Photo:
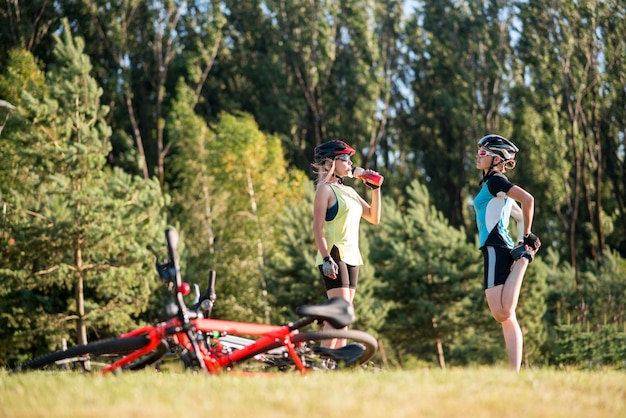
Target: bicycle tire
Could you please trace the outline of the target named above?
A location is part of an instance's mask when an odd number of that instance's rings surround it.
[[[366,363],[368,361],[376,354],[378,346],[377,340],[371,335],[365,332],[357,330],[322,330],[320,331],[312,331],[298,334],[292,338],[292,342],[297,343],[303,343],[320,342],[335,339],[345,339],[349,342],[362,344],[364,348],[363,353],[347,365],[347,367],[354,366]]]
[[[355,330],[323,330],[317,331],[304,332],[293,336],[291,340],[296,346],[296,351],[307,369],[326,370],[336,370],[349,368],[353,368],[366,363],[374,356],[377,351],[378,345],[376,339],[366,332]],[[348,360],[339,360],[332,355],[333,351],[331,350],[320,352],[320,347],[322,342],[336,339],[346,339],[349,345],[360,344],[363,350],[355,357]],[[265,352],[262,359],[267,368],[277,368],[284,371],[292,370],[294,366],[293,360],[284,353],[281,355],[271,355],[266,352],[272,349],[277,349],[279,345],[271,345]]]
[[[135,337],[107,339],[72,347],[65,350],[53,352],[26,362],[20,366],[14,371],[20,371],[46,369],[74,368],[75,364],[80,363],[82,368],[86,371],[91,371],[89,366],[85,369],[85,362],[93,358],[100,357],[107,358],[103,361],[107,365],[113,362],[115,359],[144,347],[149,343],[149,336],[145,335],[135,336]],[[129,365],[128,368],[132,369],[132,365]]]

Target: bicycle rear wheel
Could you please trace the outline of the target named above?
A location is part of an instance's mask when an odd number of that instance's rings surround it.
[[[375,338],[369,334],[359,330],[323,330],[299,333],[290,339],[296,346],[296,351],[304,364],[308,369],[323,370],[334,370],[357,367],[368,362],[376,353],[378,344]],[[293,360],[284,351],[283,355],[271,354],[264,355],[263,359],[267,365],[276,367],[281,370],[290,370],[294,365]],[[329,342],[335,339],[344,339],[348,341],[345,347],[337,349],[330,349],[323,346],[323,342]]]
[[[70,349],[50,353],[26,362],[20,366],[14,371],[39,370],[71,370],[96,371],[106,367],[125,355],[144,347],[149,343],[149,337],[145,335],[124,338],[117,338],[93,342],[85,345],[81,345],[69,348]],[[133,364],[139,364],[143,367],[148,364],[145,358],[149,358],[154,362],[158,358],[152,359],[153,353],[149,353],[148,355],[126,366],[125,369],[133,370]]]

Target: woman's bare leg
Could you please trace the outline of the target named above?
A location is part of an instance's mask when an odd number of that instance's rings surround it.
[[[484,290],[489,307],[494,318],[502,324],[503,333],[510,366],[513,370],[519,371],[521,367],[523,344],[523,337],[515,312],[518,303],[522,282],[529,263],[528,259],[522,258],[514,263],[505,284]]]
[[[327,290],[327,295],[329,299],[335,297],[340,297],[352,303],[354,298],[355,290],[347,288],[336,288]],[[345,339],[335,339],[331,340],[325,340],[322,342],[322,346],[326,346],[332,348],[339,348],[344,347],[347,343]],[[323,329],[326,330],[334,330],[334,328],[325,321]],[[346,330],[347,326],[341,329]]]

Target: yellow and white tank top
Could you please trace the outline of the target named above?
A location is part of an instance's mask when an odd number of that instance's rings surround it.
[[[337,199],[338,209],[337,213],[333,220],[324,222],[324,234],[330,251],[334,245],[338,248],[340,256],[342,261],[349,265],[355,266],[364,264],[359,249],[359,227],[363,209],[357,193],[354,189],[348,186],[340,187],[331,184],[330,186],[334,193]],[[323,263],[323,259],[318,249],[316,262],[319,266]]]

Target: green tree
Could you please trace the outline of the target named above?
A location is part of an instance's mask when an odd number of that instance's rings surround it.
[[[510,1],[451,1],[423,2],[420,12],[412,16],[407,28],[406,57],[408,77],[405,82],[409,86],[414,105],[400,112],[401,123],[410,139],[411,172],[419,175],[424,171],[424,181],[433,197],[433,201],[454,227],[464,227],[472,237],[475,231],[467,205],[468,184],[473,183],[475,176],[467,176],[473,166],[477,140],[486,133],[497,133],[508,136],[511,130],[500,111],[506,102],[509,73],[507,69],[512,65],[512,51],[510,28],[514,19]]]
[[[560,1],[547,5],[541,2],[531,1],[521,6],[519,15],[523,30],[517,49],[520,60],[526,65],[517,78],[520,86],[524,85],[524,105],[519,111],[525,111],[531,106],[540,117],[534,124],[541,129],[537,132],[527,133],[533,140],[528,143],[530,151],[537,154],[534,158],[552,169],[533,172],[529,179],[536,182],[537,187],[548,191],[549,205],[544,209],[546,218],[559,220],[549,230],[552,239],[560,244],[576,272],[579,262],[587,257],[598,260],[606,249],[606,239],[613,231],[613,204],[605,204],[606,199],[613,200],[611,189],[617,183],[608,181],[604,174],[606,160],[616,161],[615,157],[606,155],[608,150],[615,150],[615,140],[609,139],[611,128],[602,122],[604,114],[615,114],[612,102],[617,97],[612,92],[621,90],[622,80],[614,75],[623,71],[623,62],[616,58],[615,51],[624,51],[624,40],[617,40],[608,33],[615,23],[613,16],[625,6],[612,1],[610,5],[591,1],[576,3]],[[580,279],[576,273],[573,280],[578,283]],[[556,170],[551,163],[556,159]],[[607,78],[606,71],[613,75]]]
[[[315,258],[317,249],[312,231],[313,203],[315,192],[313,182],[308,180],[303,186],[302,190],[303,200],[296,202],[291,202],[284,208],[279,219],[280,239],[279,243],[281,250],[275,252],[269,264],[272,274],[267,286],[272,303],[276,308],[277,320],[281,322],[293,319],[294,310],[298,305],[319,303],[325,299],[325,289],[315,262]]]
[[[306,3],[295,1],[267,1],[267,7],[274,13],[283,44],[281,49],[284,61],[288,65],[306,105],[300,115],[306,122],[298,128],[306,132],[308,144],[317,145],[329,139],[327,116],[331,114],[324,92],[329,86],[330,77],[337,57],[337,46],[339,42],[339,20],[340,4],[335,2],[314,1]]]
[[[7,218],[8,233],[14,240],[14,245],[3,245],[2,296],[7,303],[2,305],[3,339],[7,348],[19,347],[39,352],[58,346],[62,337],[80,344],[86,343],[89,335],[100,337],[118,333],[136,324],[136,318],[147,308],[154,283],[151,258],[146,247],[162,240],[159,233],[165,226],[162,210],[165,202],[156,182],[141,180],[107,167],[106,158],[110,150],[110,129],[103,120],[107,109],[98,103],[101,92],[91,75],[90,59],[83,53],[83,41],[65,30],[57,37],[54,52],[57,60],[46,76],[47,91],[32,90],[23,92],[20,103],[20,125],[9,137],[15,144],[20,168],[29,174],[7,199],[10,212]]]
[[[61,18],[56,3],[49,2],[44,0],[34,0],[27,2],[13,2],[4,4],[0,10],[0,24],[3,29],[0,33],[0,42],[3,46],[0,56],[0,68],[6,68],[6,64],[10,59],[7,53],[12,49],[23,49],[47,62],[53,59],[52,47],[54,43],[51,35],[58,26]]]
[[[601,91],[609,98],[609,103],[604,112],[600,113],[597,118],[604,143],[603,147],[602,160],[606,161],[604,173],[613,187],[604,184],[602,188],[605,213],[614,220],[614,229],[612,234],[607,230],[607,245],[612,248],[618,249],[622,256],[626,256],[626,183],[624,179],[626,175],[626,159],[623,151],[626,147],[626,139],[622,133],[626,130],[626,91],[618,87],[626,85],[626,40],[620,34],[619,28],[626,26],[626,4],[622,1],[615,1],[596,2],[596,9],[599,13],[598,20],[604,47],[602,52],[606,61],[605,73],[607,86],[613,86]]]
[[[328,87],[324,91],[327,108],[325,118],[329,139],[343,136],[357,149],[360,157],[355,160],[362,166],[376,169],[389,161],[390,156],[384,152],[389,149],[380,145],[386,139],[392,104],[393,80],[397,78],[399,72],[400,56],[399,48],[403,18],[402,1],[390,0],[372,3],[367,1],[353,0],[342,2],[337,18],[338,30],[336,59],[329,77]]]
[[[290,136],[290,130],[299,124],[304,100],[298,93],[294,74],[289,71],[289,64],[281,58],[280,52],[283,41],[281,33],[275,29],[272,23],[272,14],[267,13],[266,3],[257,0],[249,1],[225,0],[224,4],[227,9],[227,23],[224,27],[224,42],[218,52],[218,57],[208,88],[203,91],[205,101],[212,112],[227,112],[242,111],[253,115],[261,130],[277,134],[282,138],[287,156],[291,156],[299,149],[306,145],[297,142],[299,138]]]
[[[474,321],[468,313],[476,301],[481,289],[481,264],[476,249],[469,245],[463,231],[450,226],[442,214],[433,207],[426,187],[414,180],[407,192],[406,210],[386,206],[384,232],[381,236],[375,235],[371,244],[377,251],[370,254],[383,285],[379,288],[379,294],[382,299],[391,303],[382,334],[391,342],[401,364],[413,356],[425,358],[445,367],[444,346]]]
[[[203,284],[210,268],[217,271],[219,300],[214,313],[225,318],[269,321],[271,310],[267,293],[267,269],[265,264],[275,250],[279,237],[275,225],[281,209],[288,200],[299,199],[299,186],[304,180],[301,174],[288,171],[279,138],[262,133],[249,115],[221,114],[216,123],[209,126],[192,111],[193,93],[181,84],[172,114],[171,126],[168,130],[168,140],[174,145],[169,173],[175,186],[172,191],[173,202],[172,218],[181,225],[189,253],[188,267],[191,278]]]
[[[0,98],[16,105],[20,102],[21,92],[26,90],[36,95],[45,94],[45,75],[39,69],[35,57],[27,51],[22,49],[14,49],[8,52],[9,59],[8,64],[0,76]],[[3,164],[0,165],[0,176],[3,180],[0,184],[0,198],[4,199],[8,197],[13,190],[18,190],[27,180],[30,174],[21,166],[18,157],[18,149],[16,142],[12,140],[12,133],[19,129],[18,123],[19,117],[18,112],[12,112],[12,117],[7,120],[0,139],[0,144],[2,151]]]
[[[601,260],[587,263],[579,270],[580,284],[576,285],[571,279],[575,270],[569,263],[560,261],[559,254],[555,251],[551,251],[544,259],[547,265],[547,280],[548,286],[546,300],[547,308],[546,321],[550,339],[545,343],[545,358],[552,364],[567,364],[587,366],[594,364],[615,364],[615,360],[626,351],[624,332],[626,295],[622,280],[626,272],[626,261],[613,251],[607,251]]]
[[[307,3],[289,1],[251,2],[226,1],[229,12],[226,38],[230,41],[220,52],[216,73],[227,89],[225,93],[218,93],[222,103],[226,102],[254,114],[262,130],[278,133],[284,140],[284,147],[288,158],[293,165],[306,170],[312,148],[322,142],[337,137],[345,138],[359,150],[360,164],[376,167],[385,160],[381,158],[379,145],[383,140],[388,123],[393,81],[396,76],[399,53],[399,26],[403,15],[400,1],[389,0],[375,5],[364,1],[332,2],[318,1]]]
[[[215,258],[216,248],[216,226],[227,209],[228,189],[223,187],[216,181],[214,168],[218,163],[219,155],[210,151],[210,143],[215,141],[215,133],[193,109],[195,101],[193,91],[181,81],[177,90],[177,97],[173,102],[167,125],[166,134],[172,145],[171,157],[166,172],[167,182],[170,186],[172,201],[168,211],[179,226],[184,250],[183,256],[189,257],[182,266],[185,270],[185,275],[204,287],[204,278],[211,269],[217,269]]]
[[[210,0],[171,0],[161,1],[125,0],[112,3],[105,0],[95,0],[87,2],[61,1],[63,14],[70,20],[75,31],[86,40],[86,52],[91,57],[95,67],[94,73],[103,89],[103,101],[114,110],[108,118],[114,129],[112,141],[114,147],[109,157],[111,163],[142,175],[146,179],[155,174],[164,188],[166,159],[170,148],[164,134],[170,102],[179,79],[183,77],[194,92],[197,102],[206,83],[222,40],[221,30],[225,20],[223,15],[221,2]]]

